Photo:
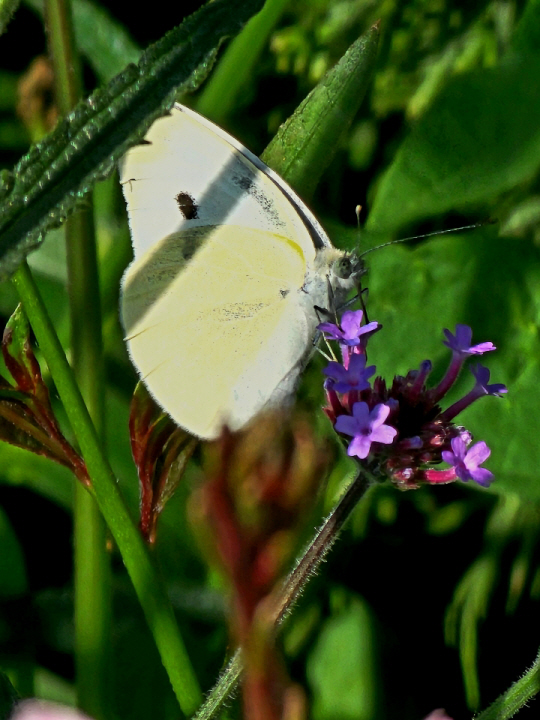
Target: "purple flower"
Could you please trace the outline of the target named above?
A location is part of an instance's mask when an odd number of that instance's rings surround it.
[[[470,355],[479,355],[496,349],[492,342],[488,342],[482,343],[472,346],[472,331],[469,326],[461,324],[457,324],[455,337],[449,330],[444,329],[447,340],[442,343],[452,350],[452,358],[448,369],[445,375],[437,387],[433,390],[433,398],[434,402],[439,402],[456,380],[463,365],[466,359]]]
[[[471,346],[472,336],[472,330],[469,326],[457,323],[455,336],[447,328],[443,331],[447,339],[443,344],[450,348],[454,352],[461,355],[470,355],[475,354],[479,355],[497,348],[490,342],[486,342]]]
[[[336,431],[352,437],[347,454],[362,459],[369,458],[370,468],[381,476],[386,475],[400,489],[415,489],[426,483],[433,485],[472,480],[486,488],[494,480],[493,473],[479,466],[491,454],[486,444],[481,442],[470,447],[472,436],[466,429],[455,424],[455,417],[480,397],[487,395],[502,395],[508,391],[503,384],[489,384],[489,371],[479,364],[472,369],[476,381],[474,387],[463,397],[446,409],[441,408],[441,400],[454,385],[465,362],[470,355],[479,355],[496,349],[491,342],[472,345],[472,332],[470,327],[458,324],[454,334],[445,328],[445,344],[452,352],[448,370],[435,388],[427,385],[433,364],[428,360],[423,361],[418,370],[410,370],[405,376],[396,375],[390,385],[381,377],[371,378],[375,371],[374,365],[367,368],[366,343],[370,332],[380,327],[377,322],[361,327],[364,314],[360,311],[344,313],[340,326],[329,323],[320,324],[318,329],[339,342],[343,363],[331,362],[324,371],[327,403],[324,411],[334,425]],[[443,457],[451,467],[438,469]]]
[[[344,434],[353,436],[353,439],[349,445],[347,453],[350,456],[356,456],[360,459],[366,458],[370,451],[371,443],[376,442],[387,444],[391,444],[397,434],[397,429],[383,424],[390,412],[390,407],[383,404],[376,405],[371,412],[366,402],[359,402],[352,405],[353,416],[341,415],[336,419],[335,429]]]
[[[357,311],[348,311],[344,312],[340,322],[341,328],[333,323],[326,322],[318,325],[317,329],[325,334],[328,339],[337,340],[342,344],[348,346],[356,346],[360,344],[360,336],[373,332],[379,328],[379,323],[373,322],[361,327],[363,313],[362,309]]]
[[[332,361],[328,365],[323,371],[323,373],[334,380],[333,389],[337,392],[342,393],[346,393],[352,390],[361,391],[369,388],[368,378],[374,374],[376,369],[374,366],[365,367],[366,361],[366,355],[354,354],[350,357],[348,369],[339,363]]]
[[[479,363],[471,367],[471,371],[476,379],[476,383],[470,392],[447,409],[442,413],[442,417],[447,421],[451,420],[473,403],[473,402],[486,395],[493,395],[500,396],[508,391],[506,386],[500,383],[494,384],[489,384],[490,371]]]
[[[455,472],[458,478],[465,482],[472,480],[480,485],[488,488],[494,476],[488,469],[478,467],[489,457],[491,452],[486,443],[482,441],[475,444],[468,449],[461,437],[456,437],[451,440],[452,451],[443,451],[442,456],[443,460],[454,467]]]
[[[507,389],[505,385],[500,383],[492,384],[488,384],[490,377],[490,370],[479,363],[478,363],[470,368],[476,380],[476,385],[477,389],[482,391],[481,394],[494,395],[500,396],[502,394],[507,393]]]

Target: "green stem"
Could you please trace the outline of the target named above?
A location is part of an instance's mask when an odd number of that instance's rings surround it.
[[[102,452],[98,437],[55,331],[27,264],[23,263],[12,278],[46,361],[86,463],[93,486],[93,491],[99,507],[115,540],[132,581],[182,711],[187,715],[193,713],[201,701],[201,692],[182,640],[165,587],[151,560],[148,550],[130,517],[119,491],[113,473]]]
[[[75,486],[74,536],[75,596],[75,653],[78,706],[92,717],[101,720],[111,715],[112,664],[110,655],[112,611],[110,560],[107,550],[107,528],[97,504],[81,484]],[[104,400],[105,394],[97,258],[91,208],[67,219],[66,227],[69,299],[70,303],[72,360],[74,373],[102,444],[104,435]]]
[[[512,717],[522,708],[527,705],[528,701],[536,695],[540,690],[540,652],[539,652],[532,666],[525,673],[522,677],[518,680],[491,705],[485,710],[476,716],[475,720],[507,720]]]
[[[75,656],[77,696],[78,706],[91,717],[101,720],[111,716],[112,665],[110,652],[111,642],[111,579],[110,562],[106,547],[106,525],[94,499],[81,484],[77,483],[75,487],[74,526],[74,555],[75,577],[74,583],[75,615]]]
[[[75,485],[74,516],[74,609],[76,682],[78,707],[97,720],[104,720],[111,715],[112,664],[110,652],[111,648],[112,605],[110,560],[106,549],[107,528],[95,500],[80,483]],[[97,255],[92,212],[92,198],[87,196],[88,208],[68,218],[65,225],[73,370],[95,427],[102,441],[104,436],[104,399],[105,395]],[[75,43],[70,0],[46,0],[45,13],[50,52],[53,60],[57,102],[61,115],[65,116],[82,97],[82,76],[79,57]]]
[[[349,486],[327,518],[323,522],[305,551],[285,581],[277,600],[274,620],[278,628],[291,611],[294,604],[301,594],[309,581],[318,571],[321,564],[337,539],[344,525],[359,501],[365,494],[375,479],[363,469]],[[236,687],[243,669],[240,649],[237,649],[220,676],[216,684],[207,697],[204,704],[192,720],[209,720],[217,714]]]
[[[75,105],[81,97],[81,76],[79,59],[75,47],[70,0],[46,0],[45,7],[45,21],[48,38],[48,44],[53,63],[55,76],[55,98],[61,115],[66,115]]]

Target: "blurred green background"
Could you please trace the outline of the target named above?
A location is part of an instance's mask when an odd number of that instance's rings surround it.
[[[458,420],[493,449],[488,465],[497,478],[490,491],[459,485],[402,493],[384,485],[370,492],[285,628],[283,647],[292,676],[306,687],[314,720],[419,720],[438,706],[458,720],[487,705],[529,666],[540,644],[538,617],[540,586],[538,546],[540,437],[538,351],[540,196],[540,1],[453,2],[442,0],[299,0],[277,3],[260,48],[252,47],[245,82],[234,96],[209,103],[203,89],[183,102],[213,109],[212,117],[255,152],[261,153],[277,129],[353,41],[380,18],[381,36],[377,67],[365,101],[318,188],[312,206],[337,247],[366,249],[389,239],[446,229],[493,217],[499,222],[476,231],[390,247],[368,255],[369,313],[385,327],[370,344],[370,360],[388,380],[431,358],[435,381],[443,374],[449,355],[441,343],[442,329],[470,323],[476,342],[492,340],[499,350],[485,358],[494,382],[504,382],[510,390],[505,399],[485,398]],[[73,698],[71,525],[72,479],[68,472],[39,457],[0,445],[0,665],[21,693],[69,701]],[[211,688],[228,647],[220,580],[202,561],[186,517],[186,501],[198,476],[197,461],[163,514],[156,551],[203,688]],[[95,189],[107,379],[107,446],[115,472],[135,517],[139,491],[128,445],[128,406],[136,379],[123,346],[117,311],[119,281],[131,251],[118,178],[112,177]],[[55,114],[44,56],[46,45],[39,3],[23,2],[0,41],[0,167],[11,168]],[[83,0],[73,4],[87,92],[109,79],[200,4],[156,2],[143,10],[119,1],[102,6]],[[137,719],[178,717],[177,707],[121,561],[113,552],[115,607],[115,715]],[[53,231],[29,260],[65,347],[69,337],[63,233]],[[306,373],[299,397],[325,433],[330,431],[321,412],[321,360],[316,358]],[[335,467],[317,512],[323,517],[354,470],[344,456]],[[18,301],[10,283],[0,286],[0,312],[6,321]],[[473,383],[466,371],[457,390],[464,395]],[[539,717],[535,700],[518,717]],[[361,204],[363,231],[357,230],[355,207]]]

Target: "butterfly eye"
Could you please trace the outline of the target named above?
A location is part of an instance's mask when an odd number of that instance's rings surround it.
[[[352,253],[341,257],[334,263],[333,269],[336,276],[343,279],[348,279],[352,276],[359,276],[365,273],[365,266],[362,260],[356,254]]]

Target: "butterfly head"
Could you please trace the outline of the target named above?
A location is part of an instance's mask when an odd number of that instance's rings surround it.
[[[366,273],[365,262],[354,252],[345,252],[332,247],[327,247],[318,251],[315,266],[316,273],[311,276],[313,284],[304,284],[304,288],[308,287],[308,291],[315,300],[314,304],[332,311],[340,307],[345,303],[350,291],[354,290],[358,293],[360,289],[360,278]]]
[[[365,273],[366,269],[364,261],[354,252],[342,254],[333,261],[332,268],[333,274],[338,278],[351,281],[355,284],[357,284],[359,280]]]

